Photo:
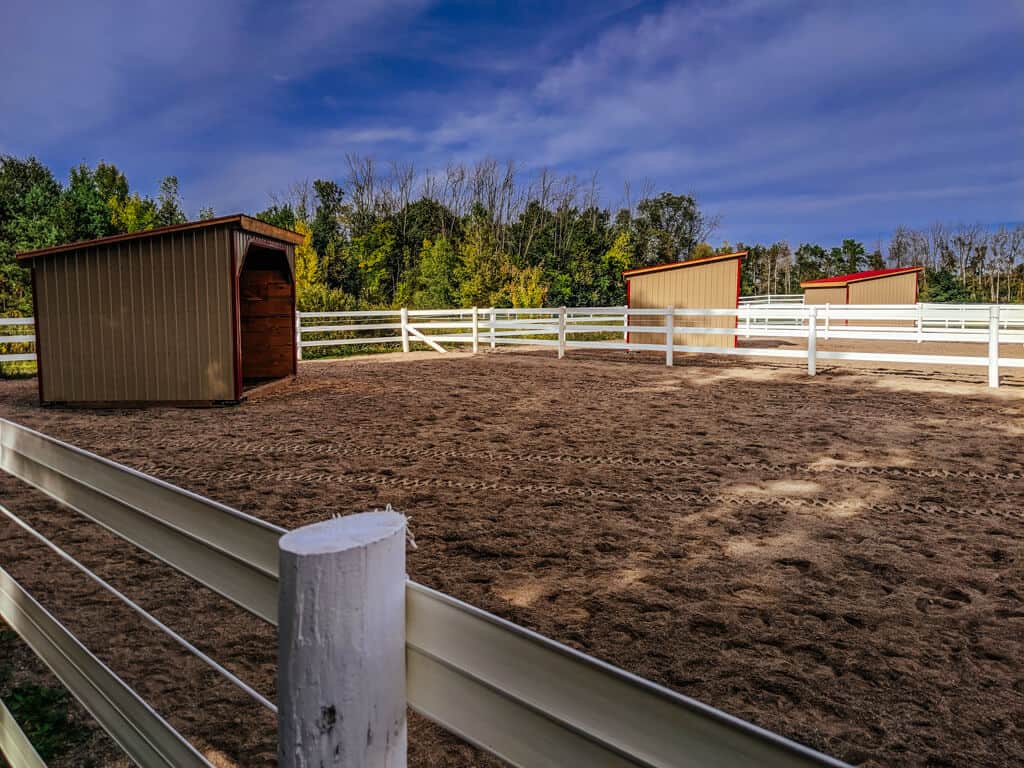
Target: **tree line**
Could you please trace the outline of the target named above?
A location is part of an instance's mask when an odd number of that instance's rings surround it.
[[[297,249],[296,275],[300,308],[307,311],[396,307],[616,305],[625,303],[624,269],[746,249],[740,287],[744,294],[797,293],[802,280],[889,266],[924,265],[923,301],[1024,301],[1024,226],[989,231],[981,226],[934,226],[927,232],[898,227],[884,253],[880,243],[870,253],[861,242],[849,238],[833,248],[806,242],[793,250],[788,243],[711,245],[720,220],[702,209],[694,195],[654,190],[648,184],[636,192],[627,184],[616,207],[605,205],[596,180],[541,171],[525,179],[514,164],[485,160],[474,164],[452,163],[440,171],[418,174],[410,164],[379,165],[370,157],[348,156],[341,180],[301,181],[270,197],[268,207],[254,214],[261,220],[303,233],[306,239]],[[186,222],[176,176],[164,177],[154,198],[131,190],[124,173],[109,163],[75,166],[63,184],[38,159],[0,156],[0,314],[14,315],[32,312],[28,273],[13,258],[18,251]],[[197,218],[212,218],[213,209],[200,209]]]

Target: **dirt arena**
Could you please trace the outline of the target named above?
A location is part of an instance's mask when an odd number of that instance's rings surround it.
[[[35,380],[0,382],[1,415],[287,527],[390,504],[409,515],[419,549],[409,552],[410,577],[710,704],[852,763],[873,766],[1014,766],[1024,764],[1024,471],[1024,376],[995,392],[984,387],[984,369],[928,371],[821,365],[814,380],[797,364],[685,357],[669,370],[654,357],[572,354],[559,362],[550,351],[377,357],[301,365],[297,380],[256,394],[241,407],[210,410],[82,411],[37,408]],[[273,766],[275,719],[112,602],[4,520],[0,520],[0,562],[218,765]],[[275,645],[272,629],[7,477],[0,479],[2,502],[269,696],[274,695]],[[410,732],[410,764],[419,766],[496,766],[496,762],[415,717]],[[95,734],[52,765],[124,765],[106,738]],[[18,679],[44,679],[39,664],[12,639],[0,640]]]

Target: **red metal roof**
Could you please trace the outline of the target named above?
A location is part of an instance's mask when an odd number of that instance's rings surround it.
[[[684,267],[688,267],[730,259],[741,258],[749,252],[745,250],[737,252],[725,254],[719,254],[706,257],[644,267],[634,268],[623,272],[623,277],[628,278],[643,274],[652,273],[680,268]]]
[[[871,270],[825,278],[803,281],[799,284],[802,287],[827,286],[841,287],[853,282],[900,274],[923,271],[923,267],[915,266],[914,267],[894,268],[875,270]]]

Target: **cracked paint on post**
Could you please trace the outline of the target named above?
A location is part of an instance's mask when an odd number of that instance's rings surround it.
[[[280,541],[279,654],[279,762],[282,768],[405,768],[407,746],[405,680],[405,517],[397,512],[388,511],[367,513],[328,520],[287,533]]]

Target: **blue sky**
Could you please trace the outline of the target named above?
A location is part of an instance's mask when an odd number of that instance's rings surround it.
[[[991,2],[697,2],[435,3],[428,0],[268,3],[234,0],[125,3],[3,0],[0,17],[5,42],[0,48],[0,153],[36,154],[63,178],[73,163],[105,159],[125,169],[134,188],[153,193],[162,175],[178,174],[188,213],[210,204],[220,213],[256,210],[297,178],[343,178],[346,152],[414,163],[419,172],[453,160],[514,160],[526,176],[543,167],[588,178],[595,170],[607,205],[621,202],[623,180],[696,195],[706,209],[723,217],[719,237],[735,242],[813,241],[831,244],[846,236],[883,240],[897,224],[924,227],[934,221],[994,224],[1024,221],[1024,3],[1014,0]]]

